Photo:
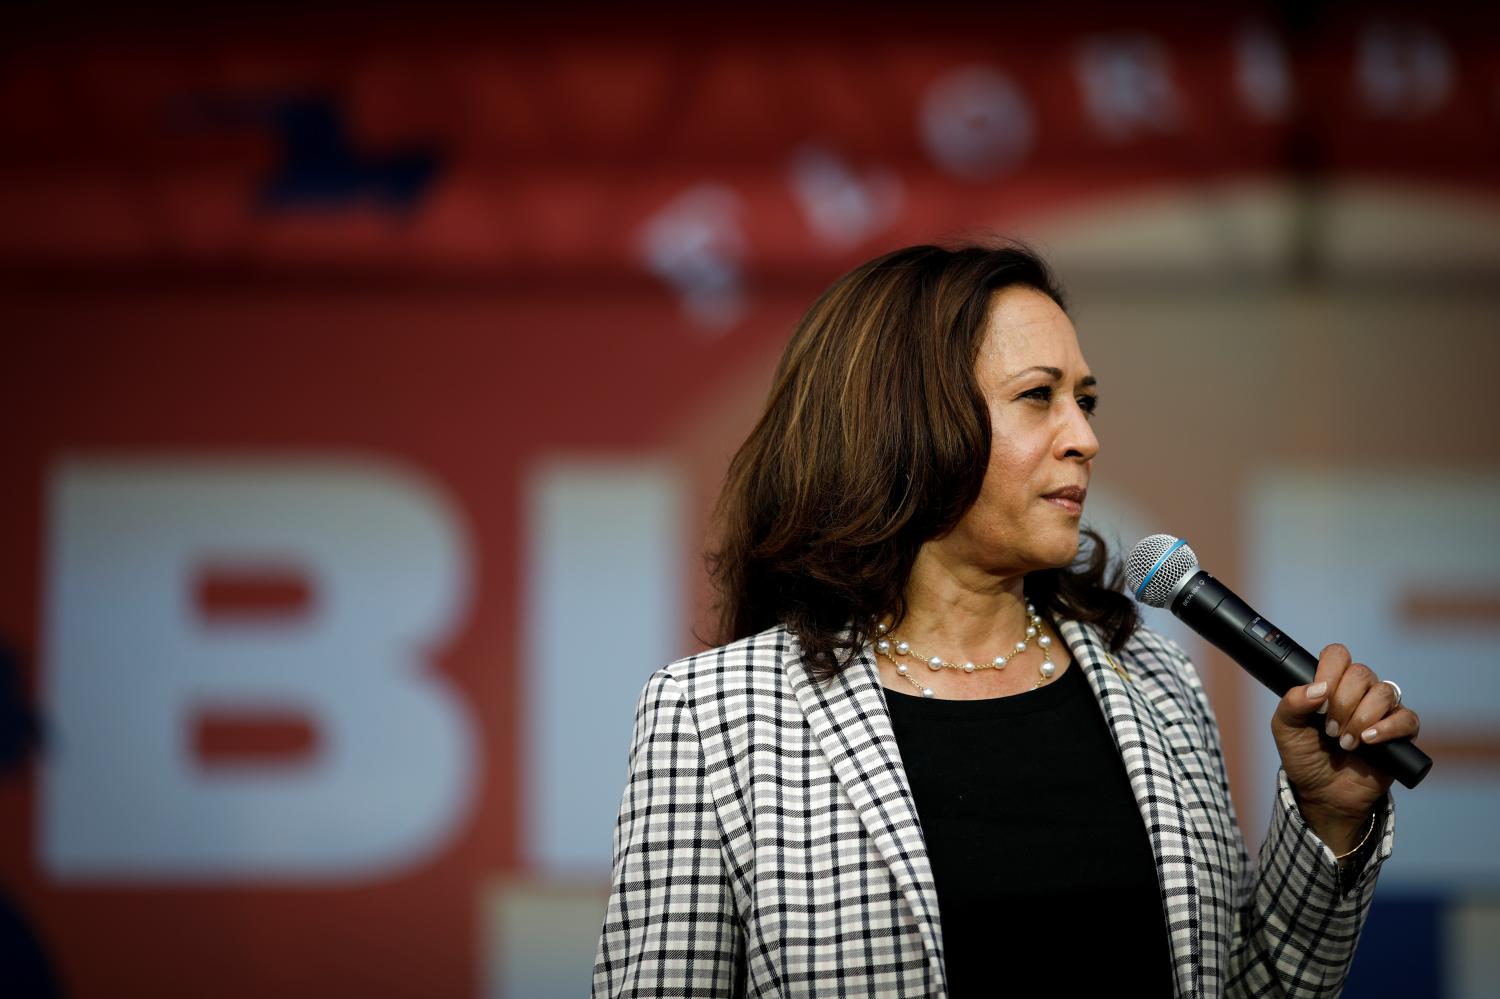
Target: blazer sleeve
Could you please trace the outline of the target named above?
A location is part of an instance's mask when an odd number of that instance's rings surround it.
[[[711,796],[706,765],[696,726],[679,681],[663,670],[648,680],[637,705],[629,763],[629,774],[614,833],[612,885],[594,965],[593,997],[680,996],[727,997],[743,991],[744,943],[724,859],[721,832]]]
[[[1374,894],[1379,868],[1392,853],[1395,809],[1389,792],[1377,805],[1374,835],[1379,842],[1360,871],[1340,888],[1335,855],[1302,818],[1284,770],[1278,769],[1278,791],[1268,834],[1261,846],[1258,863],[1251,868],[1243,842],[1239,842],[1241,875],[1235,902],[1234,932],[1226,972],[1226,996],[1339,996]],[[1205,724],[1225,803],[1231,800],[1216,720],[1195,669],[1179,650],[1188,684],[1193,691]]]

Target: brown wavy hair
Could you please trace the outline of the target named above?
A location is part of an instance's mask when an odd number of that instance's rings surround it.
[[[1066,311],[1065,296],[1045,261],[1022,243],[995,246],[912,246],[888,253],[851,270],[823,293],[800,320],[776,369],[765,412],[731,462],[716,512],[717,544],[707,561],[719,598],[717,644],[732,641],[782,623],[797,636],[808,668],[821,681],[834,676],[868,642],[878,619],[890,614],[898,624],[905,614],[904,589],[921,544],[950,531],[978,497],[991,451],[991,425],[974,370],[994,293],[1017,284],[1043,292]],[[1098,534],[1084,528],[1079,556],[1070,567],[1028,573],[1024,590],[1039,612],[1101,625],[1111,649],[1118,652],[1137,626],[1135,603],[1121,591],[1122,572]]]

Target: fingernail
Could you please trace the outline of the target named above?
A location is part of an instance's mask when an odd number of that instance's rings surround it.
[[[1326,693],[1327,687],[1326,682],[1318,682],[1308,687],[1307,692],[1308,699],[1316,699],[1321,697]]]
[[[1322,704],[1321,704],[1317,710],[1317,713],[1322,714],[1326,714],[1329,708],[1329,702],[1326,701]]]
[[[1368,742],[1378,735],[1377,729],[1373,727],[1364,731],[1361,735],[1362,740]]]
[[[1339,732],[1339,726],[1336,721],[1331,719],[1326,723],[1325,731],[1328,737],[1333,738],[1338,736]]]
[[[1339,741],[1340,746],[1347,751],[1354,749],[1357,741],[1353,734],[1345,734]]]

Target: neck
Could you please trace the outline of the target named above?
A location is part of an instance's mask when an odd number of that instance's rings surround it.
[[[975,659],[1003,653],[1024,636],[1027,623],[1024,574],[1000,575],[944,559],[932,545],[926,545],[920,550],[905,590],[907,614],[895,632],[918,648],[931,649],[933,653]]]

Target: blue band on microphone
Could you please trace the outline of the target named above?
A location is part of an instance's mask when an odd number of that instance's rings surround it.
[[[1142,593],[1165,562],[1176,549],[1186,543],[1185,539],[1179,539],[1165,551],[1156,561],[1135,592],[1135,596],[1138,600]]]

